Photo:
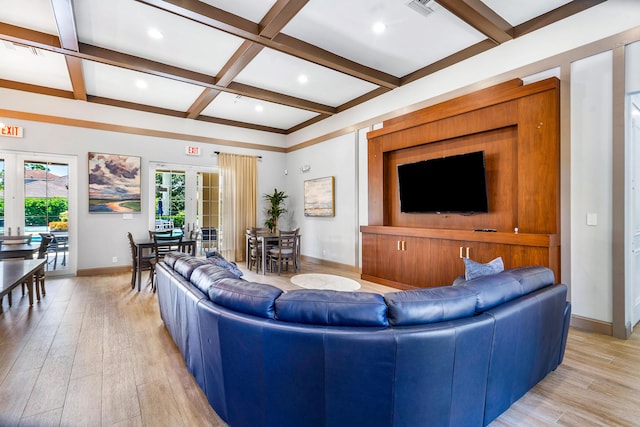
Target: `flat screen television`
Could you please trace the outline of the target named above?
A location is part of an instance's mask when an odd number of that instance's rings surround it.
[[[438,158],[398,165],[397,170],[401,213],[458,213],[463,214],[488,213],[488,199],[484,151],[478,151],[469,153]]]

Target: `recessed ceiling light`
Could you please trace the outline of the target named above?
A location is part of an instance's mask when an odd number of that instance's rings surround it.
[[[147,85],[146,81],[142,80],[137,80],[136,82],[136,86],[140,89],[146,89],[148,85]]]
[[[148,35],[152,38],[158,40],[163,38],[163,34],[158,30],[154,28],[150,28],[148,31]]]
[[[386,29],[386,25],[382,22],[380,21],[373,24],[372,29],[374,33],[379,34],[384,33]]]
[[[255,111],[260,112],[262,112],[264,108],[263,107],[262,105],[256,105],[255,107]]]
[[[302,74],[298,77],[298,82],[302,84],[304,84],[308,82],[308,77],[306,75]]]

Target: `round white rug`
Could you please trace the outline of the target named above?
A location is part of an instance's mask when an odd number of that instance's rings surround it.
[[[300,274],[294,276],[290,279],[292,283],[300,287],[310,289],[334,290],[341,291],[353,291],[360,288],[360,283],[352,279],[330,274]]]

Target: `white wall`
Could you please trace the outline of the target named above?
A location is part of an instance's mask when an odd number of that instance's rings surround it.
[[[608,51],[573,63],[571,69],[571,260],[572,313],[576,315],[608,322],[612,322],[612,110],[612,52]],[[596,225],[587,225],[587,214],[595,215]]]
[[[357,265],[357,252],[359,233],[358,214],[359,202],[357,185],[358,161],[356,157],[357,137],[354,132],[315,145],[289,153],[286,160],[288,172],[286,189],[289,196],[287,203],[292,219],[287,225],[292,228],[300,226],[302,237],[301,251],[303,255],[349,265]],[[335,176],[335,217],[305,217],[303,212],[304,192],[304,180]],[[304,165],[310,165],[310,170],[304,173],[299,169]]]
[[[285,168],[285,154],[268,151],[260,151],[222,146],[211,144],[175,140],[61,125],[56,125],[0,117],[1,122],[24,127],[24,138],[0,138],[0,150],[12,150],[25,152],[65,154],[77,157],[78,171],[78,259],[77,266],[79,270],[124,265],[130,265],[131,259],[126,233],[130,230],[136,239],[147,236],[150,212],[149,199],[145,196],[149,190],[148,166],[150,161],[177,164],[209,166],[218,163],[214,151],[221,151],[242,154],[260,155],[258,195],[275,186],[284,187],[285,181],[279,172]],[[133,219],[124,219],[122,214],[88,214],[88,152],[97,152],[135,156],[140,156],[142,163],[142,213],[132,215]],[[200,157],[185,156],[185,145],[195,145],[200,147],[202,153]],[[114,256],[118,257],[118,264],[111,263]]]

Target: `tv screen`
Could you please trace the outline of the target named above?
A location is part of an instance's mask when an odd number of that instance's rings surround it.
[[[488,212],[488,201],[484,151],[478,151],[464,154],[432,159],[411,163],[398,165],[397,169],[401,212],[406,213],[460,213],[467,214]]]

